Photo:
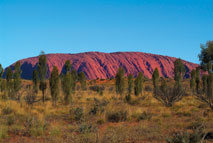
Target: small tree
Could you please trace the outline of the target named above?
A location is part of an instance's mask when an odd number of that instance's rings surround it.
[[[128,95],[126,97],[127,102],[129,102],[131,100],[131,96],[133,89],[134,84],[133,83],[133,76],[131,73],[128,77]]]
[[[199,89],[200,85],[200,72],[199,68],[196,68],[196,79],[195,77],[196,85],[196,89],[197,95],[199,93],[200,87]]]
[[[144,73],[140,72],[139,73],[135,80],[135,95],[138,96],[140,94],[142,94],[143,84],[143,74]]]
[[[208,105],[213,111],[213,41],[209,41],[205,43],[207,44],[205,45],[201,45],[201,53],[199,55],[199,59],[201,62],[200,64],[202,69],[209,72],[207,79],[205,78],[207,77],[203,77],[203,93],[201,93],[197,94],[198,99],[199,99]]]
[[[184,76],[186,71],[185,68],[184,64],[182,63],[181,59],[177,59],[174,63],[174,71],[175,77],[174,78],[177,84],[179,85]]]
[[[210,72],[208,73],[213,73],[213,41],[207,41],[205,45],[203,44],[201,44],[201,53],[199,55],[199,59],[201,63],[200,64],[203,70]]]
[[[76,86],[76,84],[78,80],[78,75],[77,71],[73,69],[71,72],[72,82],[72,90],[74,93]]]
[[[6,82],[7,90],[9,98],[12,98],[13,94],[13,82],[12,77],[13,79],[13,73],[11,68],[9,66],[6,71]]]
[[[209,101],[210,99],[213,104],[213,73],[209,74],[207,82],[207,96],[210,98]],[[212,107],[212,109],[213,109],[213,108]]]
[[[65,66],[65,75],[68,71],[69,73],[71,69],[71,65],[69,60],[68,59],[65,63],[64,68]]]
[[[155,68],[155,69],[152,76],[154,89],[154,94],[156,94],[158,90],[159,86],[158,88],[159,84],[159,72],[157,68]]]
[[[14,83],[13,81],[14,87],[14,92],[16,96],[17,99],[18,97],[17,96],[19,91],[21,88],[21,72],[22,74],[21,67],[21,63],[19,62],[18,61],[15,65],[15,69],[13,77],[14,77]]]
[[[0,65],[0,92],[2,92],[4,90],[2,85],[3,85],[2,77],[4,72],[4,70],[1,64]]]
[[[58,98],[59,94],[59,72],[57,67],[55,66],[54,65],[53,70],[51,73],[50,81],[49,81],[51,93],[51,95],[53,102],[54,106],[56,106],[56,102]]]
[[[69,95],[71,95],[72,87],[72,77],[70,71],[71,70],[71,66],[70,61],[66,61],[64,67],[65,65],[65,75],[63,75],[62,80],[62,87],[64,95],[64,100],[66,104],[69,104],[71,100],[71,96]]]
[[[29,105],[34,106],[32,105],[40,100],[37,100],[37,96],[34,90],[34,88],[33,90],[31,85],[28,85],[25,90],[26,90],[26,96],[24,98],[25,102]]]
[[[206,94],[207,93],[207,89],[208,81],[207,83],[208,77],[207,75],[203,75],[202,77],[202,81],[203,93]]]
[[[172,85],[167,85],[167,84],[166,80],[163,79],[161,83],[161,85],[159,89],[154,96],[155,98],[166,106],[169,107],[173,106],[174,103],[180,101],[183,97],[184,96],[186,95],[185,90],[180,86],[176,84]]]
[[[115,80],[116,84],[115,82],[116,86],[116,93],[119,94],[121,95],[119,96],[122,96],[124,92],[125,84],[125,73],[124,69],[120,67],[118,70],[117,74],[116,75]]]
[[[38,92],[39,76],[39,74],[37,70],[35,69],[33,72],[32,81],[33,79],[33,90],[36,95]]]
[[[71,83],[71,76],[69,71],[68,73],[67,73],[63,76],[62,83],[62,87],[64,94],[64,100],[67,105],[71,100],[71,96],[70,98],[71,92],[71,85],[70,87]]]
[[[195,90],[196,82],[196,71],[193,69],[191,72],[190,86],[190,87],[194,93]]]
[[[71,65],[69,60],[68,59],[65,63],[65,74],[69,72],[69,74],[71,79],[70,80],[71,92],[75,90],[75,88],[78,76],[76,71],[74,69],[71,73],[72,66],[73,65]]]
[[[81,84],[81,88],[82,90],[86,90],[86,77],[84,73],[85,72],[80,72],[79,75],[79,80]]]
[[[3,96],[2,97],[3,99],[7,99],[7,81],[6,80],[2,80],[1,88],[2,92],[4,92]]]
[[[128,77],[128,95],[132,95],[130,94],[132,93],[134,84],[133,83],[133,75],[131,73]]]
[[[213,109],[213,73],[212,73],[208,75],[207,80],[207,86],[202,88],[205,88],[206,92],[201,93],[197,94],[198,99],[207,104],[211,109],[212,111]],[[203,84],[206,85],[206,83]],[[204,82],[206,82],[205,80]]]
[[[45,101],[45,91],[47,87],[46,79],[47,73],[47,59],[44,53],[45,52],[41,52],[41,54],[39,58],[38,67],[39,74],[40,80],[40,85],[39,87],[42,92],[42,98],[44,104]]]

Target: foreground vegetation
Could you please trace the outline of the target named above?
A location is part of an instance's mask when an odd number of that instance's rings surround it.
[[[11,67],[6,70],[5,79],[2,79],[3,74],[3,70],[0,65],[0,141],[9,143],[16,142],[24,143],[35,142],[47,142],[100,143],[110,143],[139,142],[144,143],[148,142],[177,143],[201,143],[213,141],[213,67],[212,60],[213,42],[209,41],[202,49],[200,56],[201,66],[191,72],[191,78],[188,80],[184,78],[186,69],[181,60],[177,59],[174,63],[174,79],[162,78],[161,79],[157,68],[154,70],[152,79],[146,79],[140,71],[135,79],[131,74],[126,77],[124,68],[120,67],[114,79],[98,80],[87,81],[84,72],[78,73],[72,69],[71,63],[67,60],[64,66],[64,72],[59,74],[58,68],[54,66],[49,78],[47,80],[47,60],[45,54],[41,53],[38,64],[38,69],[34,69],[32,81],[25,81],[21,79],[21,63],[17,62],[14,66],[14,71]]]
[[[23,100],[19,101],[7,100],[1,100],[0,103],[1,112],[0,121],[0,138],[2,142],[57,142],[71,142],[75,143],[82,142],[92,142],[90,143],[98,142],[102,143],[113,142],[117,143],[118,142],[167,142],[166,140],[171,138],[174,134],[187,132],[190,133],[201,127],[210,135],[213,130],[213,113],[207,105],[196,99],[192,94],[185,97],[170,108],[167,108],[152,96],[152,81],[146,81],[144,87],[144,93],[145,99],[141,96],[137,97],[133,96],[131,102],[127,103],[125,100],[121,100],[119,96],[115,96],[114,80],[109,81],[92,81],[88,82],[88,89],[85,91],[81,90],[77,90],[73,96],[72,104],[68,105],[64,105],[64,100],[62,94],[59,98],[57,105],[53,106],[51,99],[50,93],[47,89],[45,105],[38,102],[33,105],[29,105]],[[92,89],[97,85],[104,88],[104,91],[102,95]],[[42,98],[42,93],[39,92],[38,96]],[[23,83],[28,84],[29,80]]]

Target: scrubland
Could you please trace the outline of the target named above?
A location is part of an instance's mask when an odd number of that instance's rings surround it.
[[[199,101],[192,93],[189,88],[188,81],[184,85],[187,90],[187,95],[180,101],[176,103],[171,107],[166,107],[153,97],[153,89],[151,80],[146,80],[144,83],[143,94],[137,97],[133,95],[131,102],[127,103],[124,98],[117,95],[115,91],[114,80],[95,80],[91,81],[87,81],[87,90],[81,90],[78,84],[76,91],[72,93],[72,102],[68,105],[64,105],[63,94],[61,91],[55,107],[52,103],[49,90],[46,91],[46,101],[44,104],[40,101],[39,101],[32,105],[26,104],[25,97],[28,91],[23,91],[20,101],[0,99],[0,142],[11,143],[17,142],[18,143],[58,143],[62,142],[67,143],[137,143],[166,143],[168,139],[171,139],[178,132],[182,133],[186,132],[191,133],[197,128],[202,127],[209,135],[213,130],[213,113],[207,105]],[[26,87],[32,81],[22,81]],[[39,98],[43,95],[39,92],[37,96]],[[207,142],[211,142],[211,140],[206,140]],[[1,93],[2,97],[5,93]]]

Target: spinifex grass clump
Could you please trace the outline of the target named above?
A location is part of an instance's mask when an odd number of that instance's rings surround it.
[[[26,135],[38,137],[38,136],[42,136],[44,135],[46,130],[47,130],[48,125],[46,121],[42,120],[39,120],[36,116],[32,115],[33,116],[27,116],[24,122],[25,132]]]
[[[119,122],[126,121],[127,120],[128,112],[124,110],[118,110],[120,111],[115,111],[109,112],[106,114],[107,120],[110,122]]]
[[[173,133],[167,140],[167,143],[205,143],[205,139],[207,134],[205,132],[205,127],[202,123],[198,122],[196,122],[191,125],[188,127],[192,130],[190,132],[188,131],[182,131],[181,133],[181,131]]]

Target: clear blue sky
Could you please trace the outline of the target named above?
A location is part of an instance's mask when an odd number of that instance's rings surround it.
[[[0,63],[5,67],[11,64],[17,60],[38,55],[42,49],[47,53],[76,53],[90,51],[110,52],[123,51],[138,51],[178,57],[193,62],[199,63],[197,56],[200,51],[200,43],[204,43],[208,40],[213,40],[213,0],[0,0]]]

